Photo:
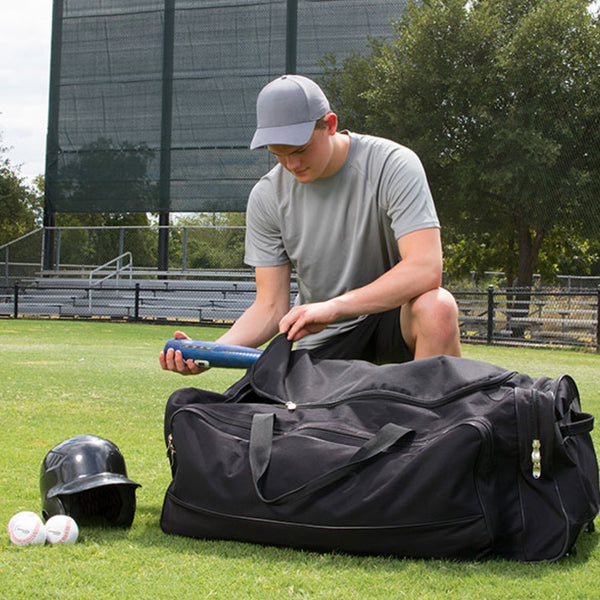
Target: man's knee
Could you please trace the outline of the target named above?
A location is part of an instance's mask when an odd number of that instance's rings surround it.
[[[443,354],[460,355],[460,332],[458,322],[458,307],[453,295],[442,287],[425,293],[412,300],[403,311],[407,321],[402,323],[403,331],[410,332],[412,344],[415,349],[415,356],[421,354],[420,349],[427,355],[436,354]]]
[[[443,288],[439,288],[425,293],[412,300],[410,304],[412,316],[424,326],[431,325],[437,327],[444,323],[454,326],[458,324],[458,308],[455,300],[451,293]]]

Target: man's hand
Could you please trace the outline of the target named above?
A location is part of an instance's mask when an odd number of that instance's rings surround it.
[[[169,348],[166,353],[162,350],[159,355],[159,361],[162,369],[172,371],[184,375],[196,375],[208,370],[208,367],[198,367],[192,359],[184,360],[181,351]],[[174,339],[190,339],[186,334],[180,331],[176,331],[174,334]]]
[[[279,333],[286,333],[289,341],[295,342],[301,339],[307,335],[317,333],[325,329],[327,326],[338,318],[334,300],[329,301],[306,304],[294,307],[283,317],[279,323]]]

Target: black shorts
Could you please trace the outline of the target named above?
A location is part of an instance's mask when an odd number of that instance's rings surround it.
[[[408,347],[402,335],[400,323],[400,307],[388,311],[368,316],[363,320],[352,330],[339,334],[321,346],[309,350],[310,354],[317,358],[354,359],[366,360],[375,364],[398,363],[406,362],[414,359],[414,355]]]

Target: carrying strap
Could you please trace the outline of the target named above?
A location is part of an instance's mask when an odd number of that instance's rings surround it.
[[[303,484],[297,488],[282,494],[274,498],[265,498],[260,489],[260,480],[270,464],[273,439],[274,413],[267,414],[255,414],[253,418],[250,438],[249,457],[253,481],[257,495],[263,502],[273,505],[296,501],[309,495],[341,479],[366,462],[385,451],[413,430],[391,423],[386,424],[371,438],[362,445],[346,463]]]
[[[580,412],[570,412],[562,420],[558,422],[558,425],[563,438],[570,436],[588,434],[594,429],[594,416],[588,413]]]

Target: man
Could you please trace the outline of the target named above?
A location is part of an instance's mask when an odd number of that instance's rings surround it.
[[[264,86],[257,99],[257,127],[250,148],[267,147],[279,163],[254,186],[248,201],[245,262],[255,268],[256,300],[221,338],[219,342],[257,347],[279,332],[318,357],[362,359],[378,363],[399,362],[442,354],[460,356],[460,341],[457,306],[451,294],[442,288],[442,249],[437,215],[422,165],[414,152],[390,140],[338,130],[337,117],[318,84],[300,75],[285,75]],[[169,351],[160,355],[161,368],[192,375],[205,370],[183,360],[180,352]],[[297,303],[290,311],[290,283],[292,268],[296,270],[299,292]],[[187,337],[181,331],[175,337]]]

